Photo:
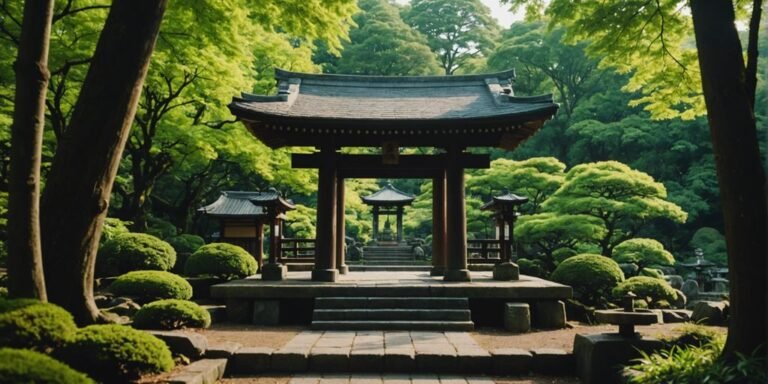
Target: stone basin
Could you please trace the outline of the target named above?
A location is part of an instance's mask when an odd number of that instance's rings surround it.
[[[637,309],[633,312],[628,312],[621,309],[614,310],[596,310],[595,314],[597,322],[619,325],[648,325],[658,323],[658,313],[649,310],[641,309]]]

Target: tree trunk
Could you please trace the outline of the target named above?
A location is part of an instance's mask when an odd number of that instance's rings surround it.
[[[73,314],[78,324],[85,325],[98,320],[99,314],[93,299],[93,275],[97,248],[108,206],[111,190],[136,109],[167,0],[114,0],[76,104],[69,127],[60,140],[48,178],[42,201],[42,218],[44,262],[51,301],[64,307]]]
[[[691,7],[701,72],[702,81],[715,157],[727,242],[730,288],[730,316],[729,329],[724,355],[728,358],[734,357],[734,352],[750,354],[766,341],[766,260],[768,252],[766,219],[767,215],[765,175],[761,162],[756,131],[756,123],[749,94],[745,84],[745,68],[740,41],[735,27],[733,3],[729,1],[691,0]]]
[[[16,83],[13,120],[11,136],[11,157],[9,186],[8,229],[8,244],[9,294],[13,297],[29,297],[47,301],[43,270],[39,218],[40,173],[41,153],[46,93],[50,74],[47,66],[49,42],[53,11],[53,0],[25,1],[20,42],[17,59],[15,63]]]

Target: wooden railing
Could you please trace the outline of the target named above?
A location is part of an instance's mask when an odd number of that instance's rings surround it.
[[[313,263],[315,256],[315,239],[282,238],[281,243],[282,244],[281,251],[281,262],[286,263]]]
[[[468,263],[473,264],[495,264],[501,262],[501,250],[500,241],[495,239],[478,239],[474,240],[468,240],[467,253]]]

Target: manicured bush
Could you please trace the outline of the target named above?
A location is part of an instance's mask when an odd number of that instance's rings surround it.
[[[662,270],[661,269],[653,268],[644,268],[639,272],[639,276],[645,276],[660,279],[664,279],[664,274]]]
[[[648,300],[650,306],[654,308],[654,304],[660,300],[673,301],[676,299],[677,295],[673,288],[666,281],[656,278],[644,276],[636,276],[630,278],[623,282],[613,289],[613,294],[616,299],[620,298],[631,291],[640,298],[644,298]]]
[[[23,383],[78,384],[86,384],[95,383],[89,377],[46,355],[38,352],[27,350],[4,348],[0,348],[0,383]]]
[[[618,264],[610,258],[595,254],[581,254],[569,258],[560,263],[550,277],[554,281],[571,286],[580,299],[588,304],[599,304],[604,303],[606,299],[610,294],[612,289],[624,280],[624,276]]]
[[[190,327],[193,328],[208,328],[211,323],[211,318],[209,312],[199,305],[191,301],[172,299],[167,299],[153,302],[145,305],[136,313],[133,319],[133,327],[141,329],[177,329]]]
[[[163,299],[179,299],[186,300],[191,298],[193,293],[192,287],[186,280],[179,276],[169,272],[159,271],[134,271],[120,276],[110,285],[109,290],[116,295],[133,297],[142,302],[146,302]]]
[[[638,266],[640,271],[651,265],[672,265],[675,261],[673,255],[665,249],[661,243],[656,240],[647,238],[634,238],[622,242],[615,247],[612,254],[613,259],[619,263],[632,263]]]
[[[177,230],[174,224],[166,220],[152,216],[147,217],[147,228],[146,233],[150,234],[162,239],[166,239],[177,235]]]
[[[56,354],[63,361],[75,368],[102,382],[123,382],[136,379],[145,374],[153,374],[170,371],[174,366],[171,352],[165,343],[159,339],[145,332],[121,325],[93,325],[80,329],[77,333],[73,341],[69,343]]]
[[[228,280],[230,279],[241,278],[255,274],[257,270],[257,264],[253,256],[241,247],[235,245],[224,243],[211,243],[202,247],[190,256],[185,265],[185,274],[189,276],[209,276],[216,277]]]
[[[132,223],[129,221],[124,221],[117,218],[108,217],[106,218],[102,228],[102,235],[100,241],[103,244],[113,239],[117,236],[123,234],[129,233],[130,231],[129,227]]]
[[[140,233],[123,233],[117,235],[111,240],[104,244],[99,253],[97,268],[100,275],[116,275],[138,270],[155,270],[166,271],[172,268],[176,260],[176,252],[171,245],[152,235]]]
[[[523,258],[519,258],[516,263],[518,264],[520,274],[531,276],[540,277],[545,277],[547,273],[546,269],[544,268],[539,260],[532,260]]]
[[[0,287],[0,299],[7,298],[8,296],[8,289],[5,287]]]
[[[166,241],[175,249],[177,253],[192,253],[196,251],[201,247],[205,245],[205,242],[203,238],[199,236],[190,234],[181,234],[176,236],[168,238]]]
[[[8,347],[31,349],[43,352],[47,352],[64,344],[73,337],[77,329],[76,325],[71,314],[56,305],[31,299],[0,299],[0,345]]]

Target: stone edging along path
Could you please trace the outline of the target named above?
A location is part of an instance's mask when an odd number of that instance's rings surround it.
[[[303,331],[282,347],[277,349],[258,347],[244,347],[236,343],[228,343],[208,348],[203,355],[204,359],[190,365],[169,379],[170,383],[210,382],[215,372],[222,378],[225,363],[226,374],[299,373],[405,373],[506,375],[525,374],[531,372],[549,374],[573,375],[575,363],[572,354],[562,350],[542,348],[528,351],[516,348],[505,348],[486,351],[467,332],[387,331]],[[204,376],[195,380],[190,380],[195,373]]]

